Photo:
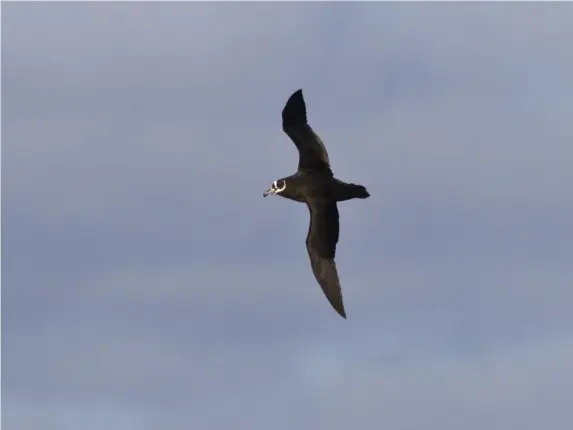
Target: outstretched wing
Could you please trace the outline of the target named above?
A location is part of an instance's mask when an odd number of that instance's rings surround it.
[[[306,202],[310,212],[310,223],[306,241],[306,245],[314,275],[328,300],[332,306],[342,317],[346,318],[342,295],[336,265],[334,261],[339,234],[339,215],[336,202],[323,202],[311,200]]]
[[[282,118],[283,130],[291,139],[299,150],[299,171],[318,171],[332,175],[328,154],[324,145],[319,137],[313,130],[307,122],[306,107],[301,88],[289,97],[282,112]]]

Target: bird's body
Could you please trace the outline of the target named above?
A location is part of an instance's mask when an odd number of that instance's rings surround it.
[[[291,200],[307,204],[310,212],[310,223],[306,240],[306,245],[313,272],[325,295],[333,307],[341,316],[346,317],[336,265],[334,261],[339,234],[339,217],[337,202],[358,198],[364,199],[370,196],[364,186],[344,182],[334,177],[330,165],[328,154],[321,140],[307,123],[306,108],[301,90],[297,90],[288,100],[282,112],[283,130],[295,144],[299,152],[299,165],[296,173],[273,182],[272,186],[263,195],[275,194]]]
[[[287,186],[284,191],[279,194],[282,197],[299,202],[304,203],[309,199],[328,202],[333,201],[338,202],[348,200],[353,198],[357,198],[357,194],[360,194],[362,190],[359,185],[349,184],[333,177],[325,177],[325,175],[314,173],[296,172],[298,173],[282,179],[287,182]]]

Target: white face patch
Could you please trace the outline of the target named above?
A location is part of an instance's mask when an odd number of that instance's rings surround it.
[[[286,181],[283,180],[283,186],[281,187],[278,186],[278,180],[275,180],[273,183],[273,189],[275,194],[279,193],[285,190],[286,188]]]
[[[269,195],[275,195],[279,194],[285,190],[286,188],[286,181],[281,179],[277,180],[275,180],[272,184],[270,188],[263,193],[263,197],[265,197]]]

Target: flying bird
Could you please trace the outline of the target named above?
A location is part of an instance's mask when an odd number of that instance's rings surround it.
[[[275,195],[306,204],[310,213],[310,222],[306,240],[306,247],[314,275],[329,302],[339,315],[346,318],[339,278],[335,262],[336,247],[339,239],[339,215],[337,202],[358,198],[362,200],[371,196],[364,186],[351,183],[346,183],[334,177],[326,148],[321,140],[308,123],[305,103],[301,88],[290,96],[282,110],[282,124],[283,130],[295,144],[299,153],[298,171],[292,175],[275,180],[269,189],[264,192],[262,196]]]

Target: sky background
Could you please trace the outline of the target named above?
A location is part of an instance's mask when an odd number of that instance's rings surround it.
[[[418,430],[569,430],[573,421],[573,120],[573,3],[359,3],[11,3],[2,6],[2,422],[4,430],[373,429]],[[303,87],[310,123],[326,143],[337,178],[366,185],[372,197],[340,204],[341,232],[337,256],[348,320],[341,319],[330,307],[312,275],[304,244],[309,218],[305,205],[261,195],[272,181],[296,171],[297,150],[281,129],[280,112],[288,96]]]

